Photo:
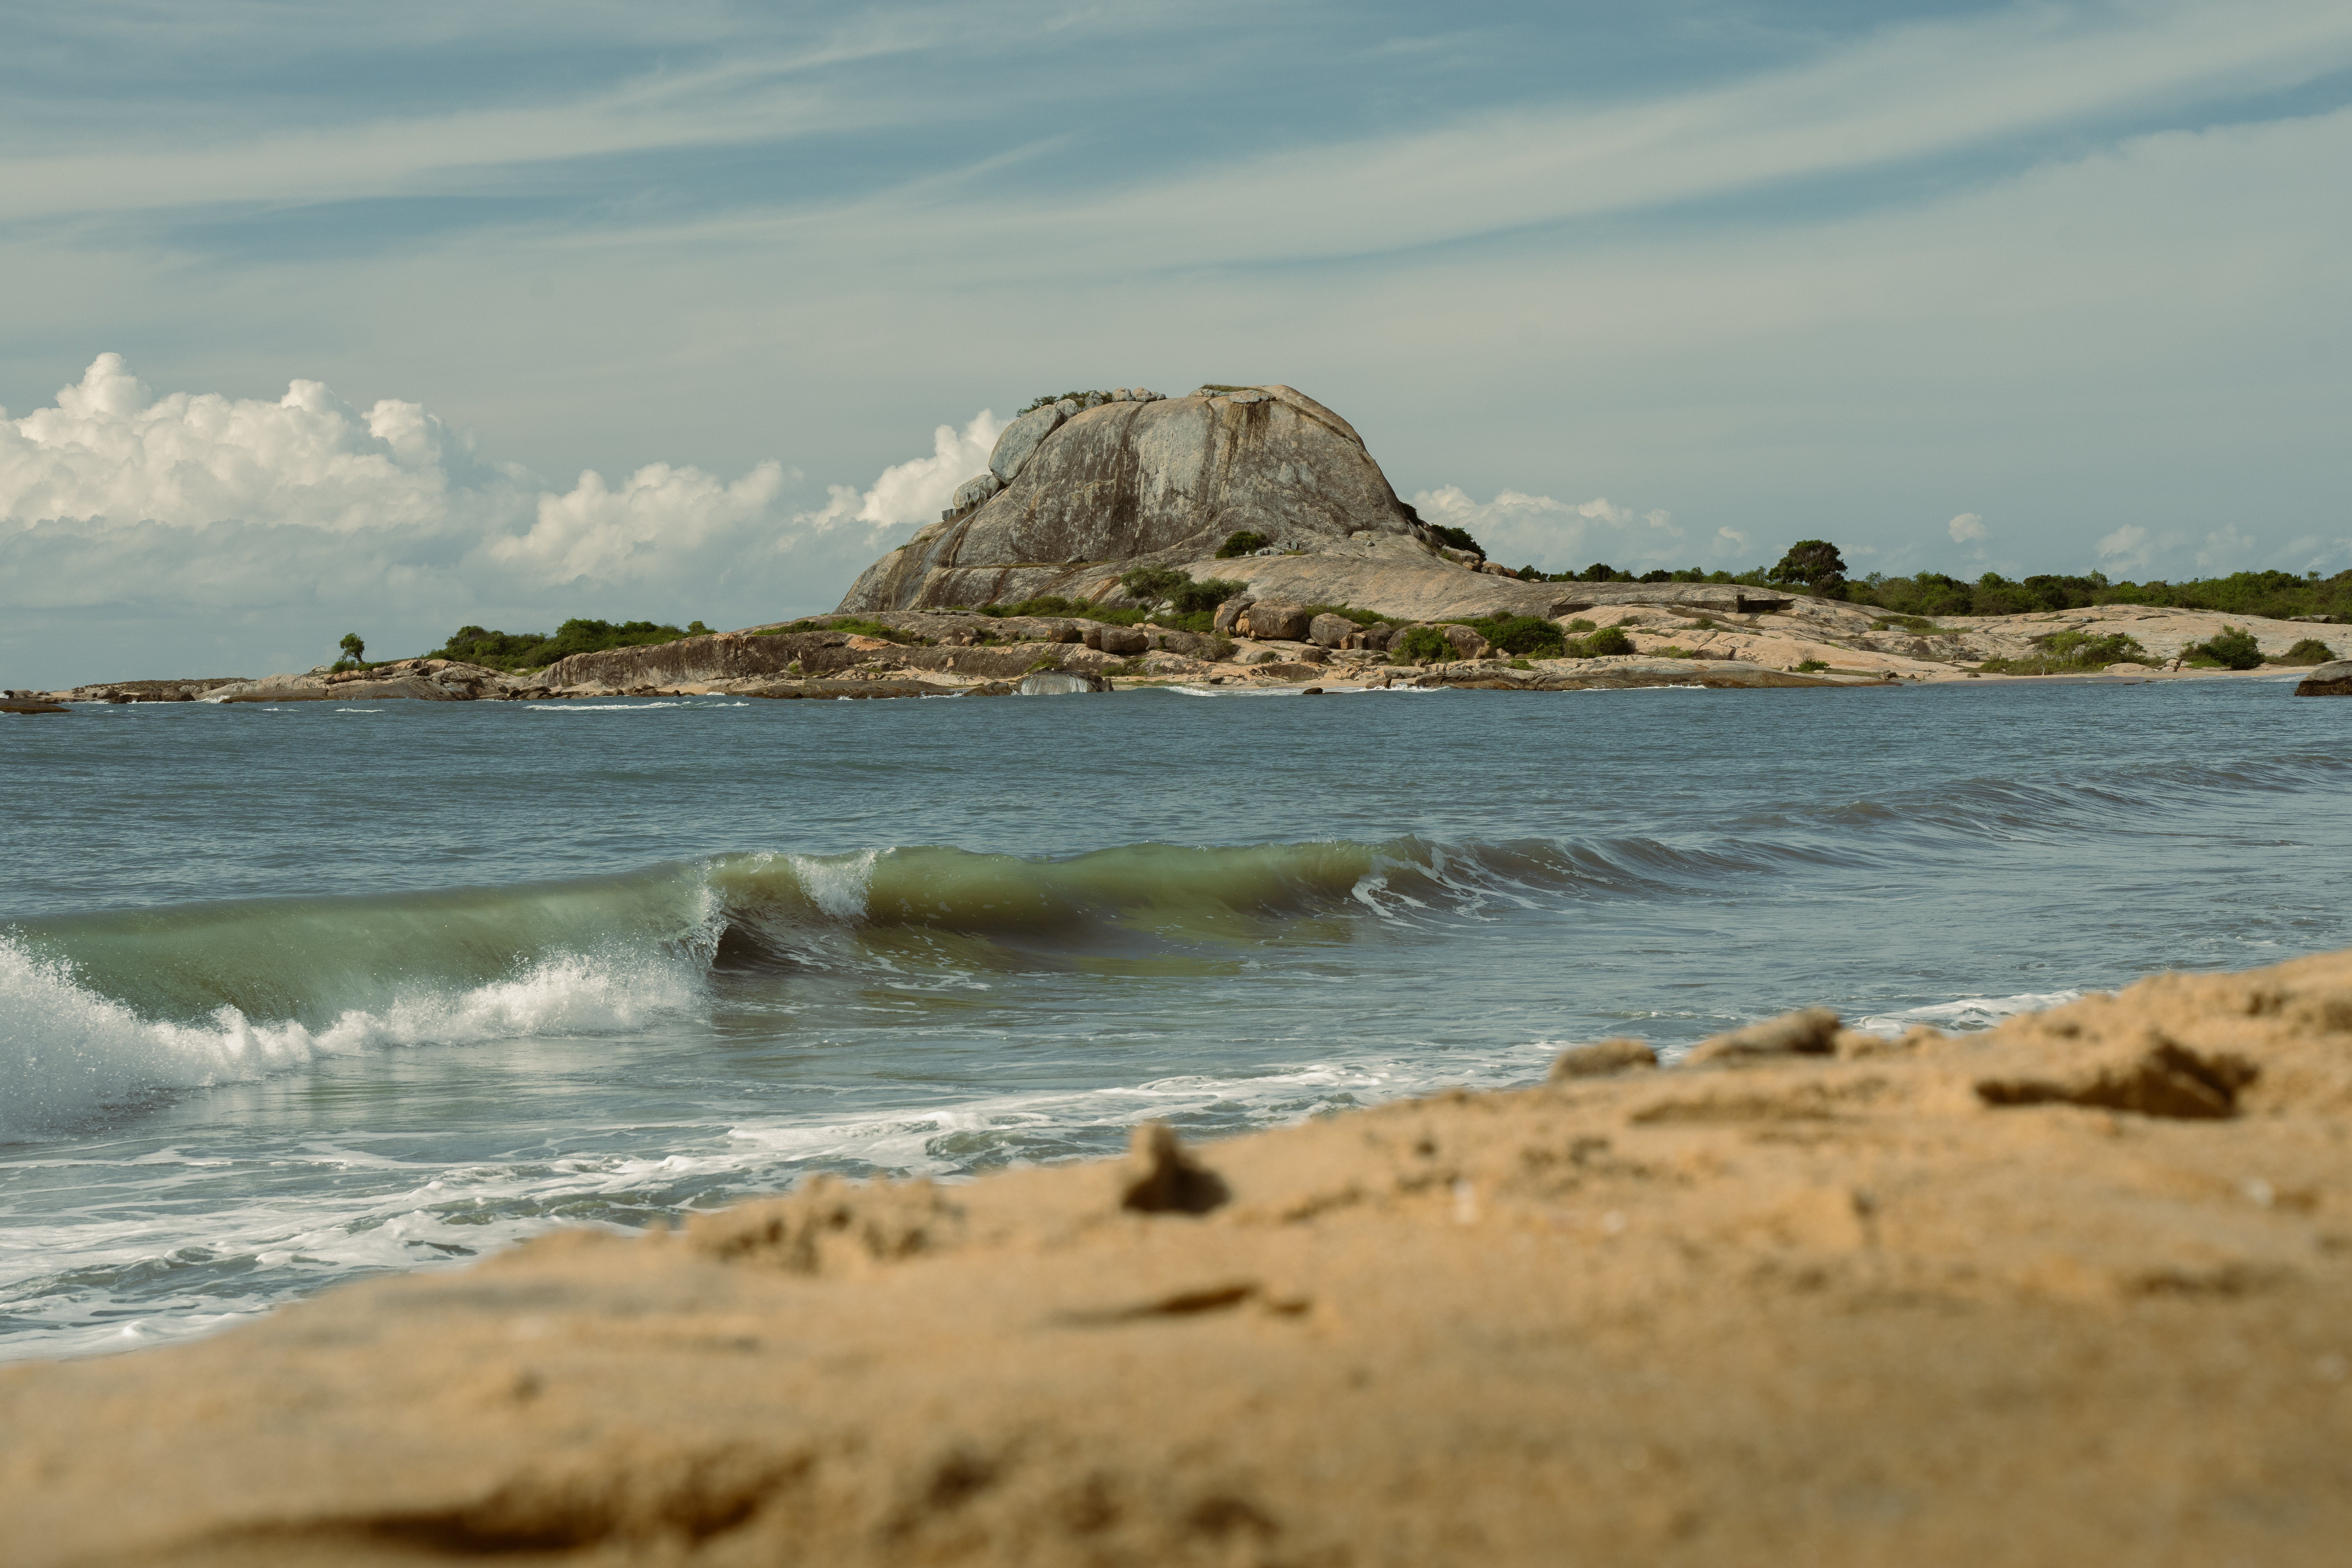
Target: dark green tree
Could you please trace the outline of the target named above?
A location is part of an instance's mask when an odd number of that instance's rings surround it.
[[[1844,586],[1846,568],[1838,547],[1825,540],[1807,540],[1795,542],[1766,576],[1769,583],[1804,586],[1822,596],[1840,596]]]
[[[343,660],[355,665],[364,661],[364,641],[356,632],[348,632],[341,637],[340,646]]]

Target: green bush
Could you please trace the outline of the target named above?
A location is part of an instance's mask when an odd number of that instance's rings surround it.
[[[1580,639],[1578,645],[1584,658],[1634,654],[1638,649],[1622,627],[1612,626],[1601,628]]]
[[[1183,571],[1164,567],[1138,567],[1120,575],[1120,587],[1132,597],[1147,601],[1166,600],[1171,602],[1177,614],[1186,616],[1213,612],[1217,606],[1244,590],[1245,584],[1213,578],[1196,582]]]
[[[2121,632],[2098,635],[2070,629],[2032,638],[2038,652],[2022,658],[1989,659],[1978,667],[1983,672],[2017,675],[2080,674],[2118,663],[2153,664],[2158,663],[2132,636]]]
[[[1436,627],[1428,626],[1409,626],[1389,647],[1390,662],[1398,665],[1415,665],[1450,661],[1455,657],[1453,646]]]
[[[2242,628],[2225,626],[2223,632],[2200,644],[2192,645],[2183,652],[2189,663],[2204,667],[2220,667],[2241,670],[2257,668],[2263,662],[2256,640]]]
[[[1483,561],[1487,558],[1484,549],[1466,530],[1450,525],[1433,523],[1423,523],[1432,530],[1442,542],[1451,547],[1471,552]]]
[[[2335,661],[2339,657],[2330,646],[2315,638],[2305,637],[2297,641],[2279,661],[2284,664],[2300,666],[2315,665]]]
[[[1811,673],[1823,671],[1830,668],[1824,661],[1815,658],[1806,658],[1793,668],[1797,672]]]
[[[1248,531],[1237,531],[1227,537],[1215,554],[1217,559],[1229,559],[1249,555],[1272,542],[1265,534]]]
[[[540,633],[509,634],[476,626],[461,626],[441,647],[424,657],[455,660],[510,671],[538,669],[572,653],[603,651],[627,647],[655,646],[691,636],[709,635],[709,629],[697,619],[686,629],[640,620],[615,624],[599,620],[574,618],[562,623],[554,636]]]
[[[783,626],[766,629],[753,635],[767,636],[830,631],[873,637],[902,645],[923,645],[929,640],[917,635],[895,629],[866,617],[846,616],[831,619],[829,626],[811,621],[801,621]]]
[[[1565,655],[1566,635],[1557,624],[1542,616],[1524,615],[1504,617],[1488,617],[1455,623],[1470,626],[1496,647],[1514,656],[1556,658]]]

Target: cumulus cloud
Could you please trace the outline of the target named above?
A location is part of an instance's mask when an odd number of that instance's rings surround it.
[[[1981,554],[1981,547],[1989,538],[1989,531],[1980,515],[1973,512],[1964,512],[1952,518],[1947,526],[1948,533],[1954,543],[1979,546],[1978,553]]]
[[[947,424],[934,428],[934,455],[887,468],[871,488],[862,492],[839,484],[829,487],[829,503],[820,510],[800,514],[794,521],[805,529],[828,531],[853,524],[865,524],[870,531],[930,521],[946,509],[961,484],[985,470],[1003,424],[984,409],[961,433]]]
[[[858,566],[944,508],[958,483],[983,468],[1000,426],[991,412],[936,430],[932,454],[886,468],[866,489],[836,484],[820,509],[791,510],[786,468],[772,458],[731,479],[687,466],[654,462],[614,481],[589,469],[566,490],[542,485],[519,467],[481,459],[465,437],[419,404],[387,399],[357,408],[317,381],[296,380],[278,401],[154,391],[109,353],[47,406],[17,419],[0,409],[0,605],[20,612],[117,611],[149,632],[157,673],[173,666],[173,618],[261,617],[271,627],[242,662],[310,661],[310,624],[361,626],[375,647],[430,647],[462,621],[489,615],[538,626],[572,615],[631,615],[737,624],[830,605]],[[0,637],[14,670],[28,647],[53,645],[57,627],[37,633],[20,613],[16,637]],[[119,670],[14,672],[9,682],[111,678]]]
[[[1746,536],[1725,528],[1697,549],[1697,561],[1670,511],[1629,508],[1602,498],[1574,503],[1506,489],[1486,503],[1478,501],[1456,486],[1416,493],[1412,502],[1426,520],[1468,530],[1494,559],[1554,572],[1582,569],[1601,561],[1621,569],[1686,566],[1726,557],[1730,551],[1746,549]]]

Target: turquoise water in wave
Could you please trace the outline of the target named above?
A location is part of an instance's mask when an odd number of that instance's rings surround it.
[[[630,1227],[783,1187],[811,1171],[939,1174],[1110,1152],[1151,1116],[1209,1137],[1435,1088],[1534,1080],[1563,1042],[1632,1032],[1673,1047],[1784,1007],[1823,1002],[1888,1032],[1917,1019],[1964,1028],[2164,968],[2243,967],[2352,943],[2342,889],[2352,836],[2352,703],[2291,699],[2291,679],[2129,686],[1969,686],[1855,691],[1181,695],[902,701],[90,708],[0,726],[0,1357],[118,1349],[205,1331],[359,1274],[452,1264],[562,1223]]]

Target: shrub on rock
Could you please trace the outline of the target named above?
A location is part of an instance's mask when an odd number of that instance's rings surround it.
[[[2279,661],[2284,664],[2299,666],[2314,666],[2335,661],[2338,656],[2330,646],[2315,638],[2306,637],[2298,640]]]
[[[1216,552],[1217,559],[1236,558],[1250,555],[1271,543],[1264,533],[1248,531],[1237,531],[1229,535]]]
[[[1613,626],[1601,628],[1580,640],[1577,646],[1581,657],[1594,658],[1634,654],[1637,650],[1632,640],[1621,627]]]
[[[2263,660],[2255,638],[2242,627],[2225,626],[2222,632],[2200,644],[2192,645],[2183,651],[2191,663],[2216,665],[2233,669],[2251,669],[2260,666]]]
[[[1450,660],[1454,656],[1453,646],[1437,626],[1417,625],[1405,627],[1392,637],[1388,648],[1391,663],[1402,665],[1417,665]]]

